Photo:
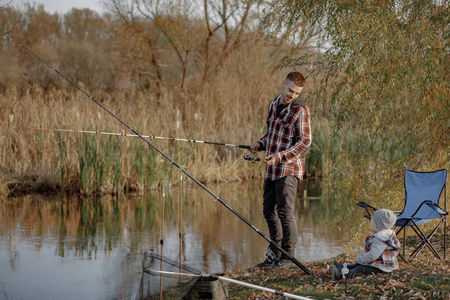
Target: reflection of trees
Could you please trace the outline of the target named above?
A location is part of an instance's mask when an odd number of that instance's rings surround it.
[[[12,269],[15,269],[15,267],[17,259],[17,251],[15,242],[16,236],[10,235],[8,237],[9,240],[8,241],[9,246],[8,249],[9,250],[8,252],[10,264]]]
[[[18,260],[16,247],[23,240],[33,244],[35,251],[39,253],[45,244],[54,243],[56,247],[55,254],[60,257],[76,257],[90,260],[107,259],[107,271],[114,273],[113,278],[107,279],[115,282],[118,295],[135,283],[143,252],[147,250],[161,251],[161,247],[159,243],[162,226],[164,226],[164,255],[172,259],[179,259],[180,240],[178,235],[180,231],[179,213],[180,203],[180,190],[172,187],[164,198],[164,224],[162,224],[162,196],[158,190],[139,197],[107,197],[80,199],[75,197],[65,198],[30,195],[21,198],[4,200],[0,204],[1,219],[0,236],[8,237],[11,267],[14,268]],[[236,267],[247,267],[262,258],[268,243],[225,207],[207,193],[195,186],[191,185],[183,191],[182,204],[183,212],[182,261],[205,271],[219,271]],[[267,232],[265,222],[262,215],[262,202],[261,181],[240,184],[218,185],[211,185],[207,187],[262,232]],[[336,237],[327,229],[327,220],[332,217],[332,209],[326,210],[324,219],[317,218],[326,208],[326,201],[308,200],[307,204],[300,198],[296,205],[301,238],[299,242],[303,248],[308,249]],[[17,224],[21,224],[21,230],[17,231]],[[303,252],[296,255],[303,259]]]
[[[47,238],[57,237],[57,252],[62,258],[72,252],[76,256],[85,256],[92,257],[99,250],[108,252],[113,250],[127,238],[132,251],[137,252],[152,245],[158,247],[161,229],[162,198],[157,190],[142,197],[110,197],[79,199],[75,197],[67,198],[47,198],[36,195],[30,195],[14,201],[2,201],[2,221],[8,224],[23,224],[24,229],[22,233],[25,238],[38,237],[35,241],[38,251]],[[229,248],[250,251],[248,246],[243,244],[243,239],[259,239],[264,243],[263,239],[223,205],[199,188],[190,186],[183,196],[183,236],[193,234],[201,237],[204,253],[209,253],[211,249],[220,249],[219,254],[232,253]],[[262,231],[266,232],[266,226],[261,211],[261,191],[253,182],[242,185],[211,186],[215,193],[237,212]],[[331,213],[325,201],[317,200],[304,201],[300,199],[296,203],[299,227],[318,228],[315,234],[321,231]],[[163,198],[166,202],[164,207],[166,232],[174,231],[177,236],[180,231],[179,217],[179,190],[172,188],[170,195]],[[16,237],[13,232],[9,232],[13,246]],[[230,258],[222,256],[224,262],[230,259],[231,264],[236,258]]]

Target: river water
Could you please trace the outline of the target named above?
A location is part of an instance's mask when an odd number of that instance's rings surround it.
[[[200,187],[187,183],[181,187],[161,188],[142,195],[108,196],[84,199],[73,197],[30,195],[17,198],[0,199],[0,299],[136,299],[142,272],[141,262],[145,251],[152,251],[174,260],[181,260],[188,265],[209,273],[216,273],[232,269],[248,268],[263,260],[268,243],[254,230],[242,221],[216,199]],[[339,254],[343,250],[338,241],[340,235],[329,230],[329,221],[336,217],[336,210],[330,208],[330,200],[321,197],[320,181],[308,181],[299,186],[296,208],[299,236],[295,257],[302,262],[328,259]],[[206,187],[267,236],[268,232],[262,214],[262,180],[257,180],[236,184],[207,185]]]

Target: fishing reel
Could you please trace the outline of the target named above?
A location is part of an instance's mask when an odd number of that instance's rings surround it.
[[[252,162],[253,163],[257,161],[261,161],[260,160],[259,156],[255,155],[253,155],[245,154],[244,156],[244,160],[247,160]]]

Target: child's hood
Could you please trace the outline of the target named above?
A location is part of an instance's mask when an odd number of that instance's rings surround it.
[[[394,233],[395,234],[394,230],[390,229],[387,229],[380,231],[373,234],[373,236],[381,240],[382,241],[387,241],[394,237]]]

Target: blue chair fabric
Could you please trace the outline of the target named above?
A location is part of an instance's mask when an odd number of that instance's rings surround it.
[[[395,225],[400,227],[405,225],[408,226],[413,226],[412,221],[414,221],[416,225],[421,225],[430,221],[441,218],[441,214],[437,211],[428,205],[421,205],[425,201],[431,201],[439,207],[439,198],[446,184],[447,170],[443,170],[432,172],[418,172],[407,170],[405,172],[405,205],[403,211],[397,217],[397,221]]]

